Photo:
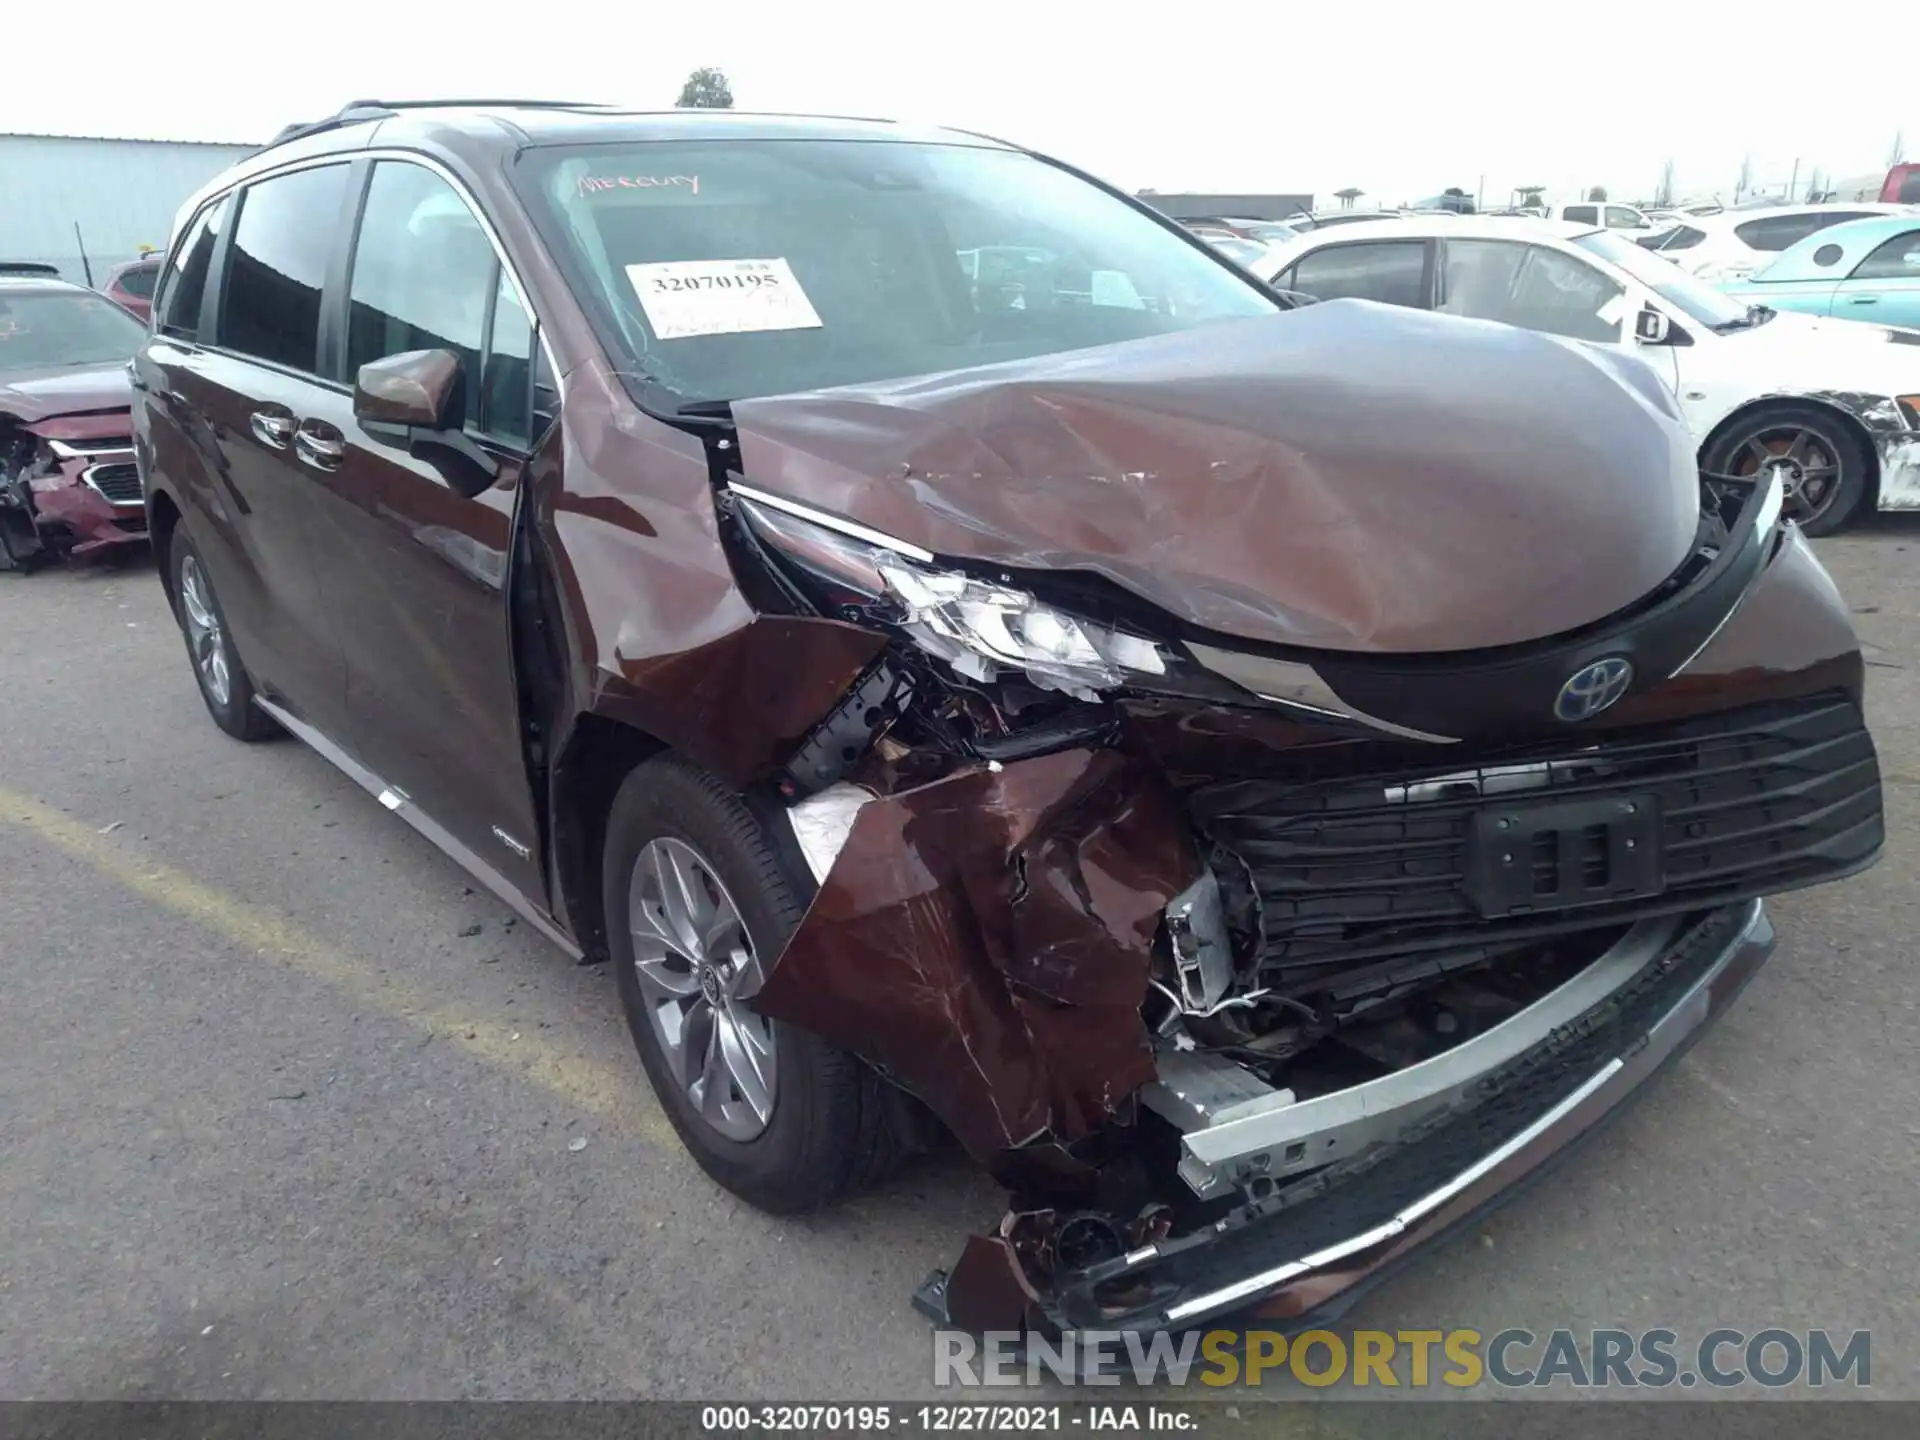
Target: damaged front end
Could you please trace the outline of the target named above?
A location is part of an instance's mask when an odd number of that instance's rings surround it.
[[[147,516],[126,412],[50,416],[29,422],[0,414],[0,567],[28,569],[48,559],[95,557],[147,539]]]
[[[795,842],[819,889],[756,1001],[761,1012],[825,1035],[922,1100],[1012,1193],[1009,1215],[916,1297],[928,1314],[967,1329],[1174,1328],[1251,1307],[1280,1320],[1318,1312],[1537,1168],[1614,1106],[1733,996],[1773,947],[1759,897],[1853,873],[1874,862],[1883,843],[1878,765],[1861,713],[1861,664],[1843,604],[1797,531],[1780,523],[1780,486],[1692,479],[1692,525],[1675,555],[1661,536],[1634,546],[1638,596],[1555,632],[1486,603],[1486,575],[1437,575],[1411,534],[1387,571],[1321,573],[1322,605],[1258,605],[1252,549],[1203,574],[1204,554],[1146,573],[1126,559],[1144,540],[1092,510],[1055,529],[1091,537],[1047,570],[1029,553],[928,542],[944,527],[1006,537],[1008,513],[962,512],[955,475],[912,458],[897,472],[931,527],[911,540],[795,481],[792,441],[819,418],[808,396],[736,406],[739,460],[722,466],[727,542],[776,604],[884,633],[888,643],[777,777]],[[1449,648],[1411,602],[1422,585],[1467,642]],[[1459,542],[1472,513],[1435,526]]]

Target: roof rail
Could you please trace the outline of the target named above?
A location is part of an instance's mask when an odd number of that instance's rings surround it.
[[[614,108],[598,102],[539,99],[486,98],[447,98],[394,101],[367,99],[351,101],[334,114],[315,121],[294,123],[282,128],[260,151],[267,150],[296,139],[359,123],[391,117],[404,110],[427,108],[472,107],[500,107],[558,109],[603,109]]]

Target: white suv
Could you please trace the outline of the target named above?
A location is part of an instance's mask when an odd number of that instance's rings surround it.
[[[1799,205],[1723,211],[1713,215],[1693,216],[1641,239],[1640,244],[1689,273],[1714,283],[1743,278],[1769,263],[1775,255],[1826,227],[1879,214],[1903,213],[1916,207],[1865,202],[1845,205]]]

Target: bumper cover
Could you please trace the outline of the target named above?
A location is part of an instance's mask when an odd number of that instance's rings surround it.
[[[915,1296],[916,1306],[938,1324],[970,1330],[1184,1330],[1223,1316],[1243,1314],[1293,1326],[1330,1320],[1411,1252],[1500,1200],[1624,1102],[1653,1072],[1683,1051],[1707,1023],[1727,1007],[1775,947],[1773,929],[1757,899],[1725,907],[1688,922],[1633,978],[1526,1052],[1480,1077],[1476,1101],[1437,1120],[1424,1133],[1309,1177],[1279,1193],[1285,1208],[1255,1219],[1239,1218],[1075,1272],[1043,1278],[1028,1274],[1011,1241],[974,1236],[950,1273],[935,1271]]]

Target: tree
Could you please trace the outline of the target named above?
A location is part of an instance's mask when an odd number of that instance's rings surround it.
[[[1606,186],[1594,186],[1589,189],[1586,198],[1590,202],[1605,202],[1608,197]]]
[[[1363,189],[1356,187],[1346,187],[1335,192],[1335,198],[1341,202],[1341,208],[1346,209],[1351,208],[1354,201],[1365,193]]]
[[[1675,164],[1671,158],[1663,163],[1660,181],[1655,198],[1655,206],[1662,208],[1670,208],[1674,203]]]
[[[1904,130],[1899,128],[1896,132],[1888,158],[1888,168],[1901,164],[1904,159]]]
[[[731,108],[734,102],[729,83],[723,71],[712,67],[701,67],[694,70],[687,79],[676,103],[680,108]]]
[[[1752,161],[1750,154],[1742,157],[1735,188],[1734,198],[1736,203],[1741,199],[1743,195],[1752,186]]]
[[[1806,197],[1807,203],[1817,203],[1823,198],[1827,182],[1824,172],[1819,166],[1815,166],[1810,172]]]

